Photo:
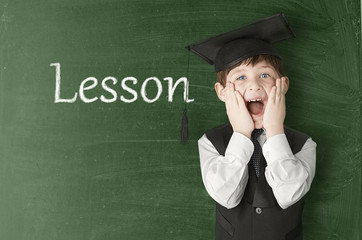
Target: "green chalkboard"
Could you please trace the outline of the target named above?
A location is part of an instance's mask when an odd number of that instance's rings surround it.
[[[217,99],[213,86],[216,79],[213,68],[191,54],[189,75],[186,82],[188,54],[184,47],[189,44],[273,14],[283,11],[298,38],[275,45],[283,57],[286,71],[290,79],[290,87],[287,97],[287,125],[311,135],[318,145],[317,173],[306,201],[303,219],[305,240],[333,239],[356,240],[361,237],[361,98],[361,1],[353,0],[330,1],[324,0],[234,0],[222,1],[212,0],[190,1],[163,0],[157,1],[135,0],[0,0],[0,240],[29,240],[148,239],[167,240],[214,239],[215,203],[207,194],[202,183],[198,156],[197,141],[206,130],[228,121],[223,104]],[[180,127],[185,98],[188,102],[189,138],[188,143],[180,144]]]

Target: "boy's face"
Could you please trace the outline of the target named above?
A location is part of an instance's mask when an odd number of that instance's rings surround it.
[[[276,85],[276,79],[280,77],[274,67],[263,60],[253,66],[250,64],[248,65],[242,64],[235,68],[230,71],[227,76],[226,82],[231,82],[235,85],[235,90],[240,92],[243,97],[248,110],[254,122],[256,128],[263,128],[263,117],[266,105],[267,105],[269,95],[272,87]],[[220,100],[225,101],[224,94],[224,87],[220,85],[215,87]]]

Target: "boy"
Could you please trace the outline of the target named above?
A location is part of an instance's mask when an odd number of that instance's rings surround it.
[[[199,150],[202,176],[205,187],[210,196],[216,201],[216,239],[295,240],[302,239],[302,213],[304,197],[308,191],[315,174],[316,143],[306,135],[289,128],[284,127],[285,109],[285,95],[289,86],[289,80],[285,75],[279,54],[270,43],[296,36],[286,21],[283,14],[278,14],[245,26],[238,29],[203,41],[189,46],[189,50],[193,51],[215,66],[218,78],[215,88],[218,98],[225,103],[229,122],[206,132],[199,140]]]

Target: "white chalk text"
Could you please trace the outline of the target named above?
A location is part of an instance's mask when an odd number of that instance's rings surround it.
[[[72,103],[76,102],[78,98],[85,103],[91,103],[97,101],[101,101],[105,103],[111,103],[117,101],[117,99],[125,103],[131,103],[136,101],[139,97],[138,92],[131,87],[139,83],[136,77],[126,77],[121,80],[121,88],[127,92],[127,97],[123,95],[118,96],[115,86],[118,82],[117,78],[110,76],[103,78],[101,85],[102,89],[107,92],[107,97],[102,94],[101,96],[90,96],[86,94],[86,92],[97,87],[99,82],[97,78],[93,77],[88,77],[81,82],[78,92],[75,92],[73,96],[65,98],[66,97],[61,96],[61,67],[60,63],[51,63],[50,66],[55,67],[56,78],[55,85],[55,103]],[[163,91],[162,82],[156,77],[149,77],[143,81],[141,86],[140,95],[144,102],[149,103],[157,102],[161,96]],[[183,83],[184,88],[183,97],[185,102],[188,103],[195,101],[188,98],[189,87],[189,83],[186,77],[180,77],[174,84],[173,77],[166,77],[162,79],[168,82],[168,102],[173,102],[173,96],[176,89],[179,84]],[[151,97],[147,96],[147,90],[151,85],[152,87],[156,86],[157,91],[156,95]]]

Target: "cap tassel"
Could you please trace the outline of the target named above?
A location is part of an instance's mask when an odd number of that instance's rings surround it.
[[[184,111],[183,113],[181,125],[181,141],[182,143],[186,143],[188,139],[188,126],[187,109],[187,103],[186,99],[188,99],[188,91],[186,91],[186,95]],[[188,51],[187,71],[186,77],[188,82],[189,75],[190,57],[190,51]]]
[[[183,143],[187,142],[188,136],[188,122],[187,113],[187,109],[185,108],[183,113],[181,125],[181,142]]]

